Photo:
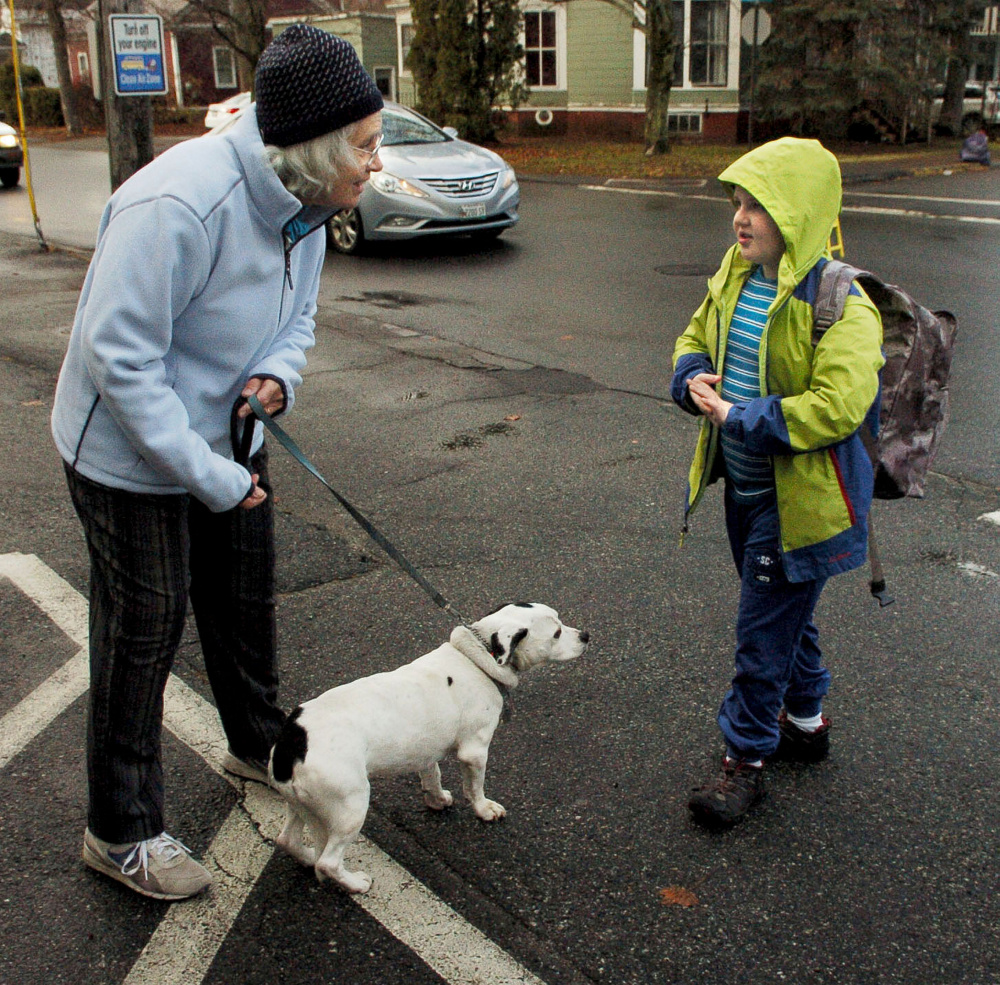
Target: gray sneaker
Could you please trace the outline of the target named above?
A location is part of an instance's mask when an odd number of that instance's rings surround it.
[[[189,851],[184,845],[164,832],[153,838],[138,842],[118,845],[105,842],[93,835],[89,829],[84,832],[83,861],[92,868],[122,883],[137,892],[156,899],[177,900],[188,898],[206,889],[212,882],[211,874],[190,856]]]
[[[231,774],[249,780],[269,785],[269,778],[266,762],[262,764],[254,761],[241,759],[235,756],[231,750],[227,750],[222,761],[223,770]]]

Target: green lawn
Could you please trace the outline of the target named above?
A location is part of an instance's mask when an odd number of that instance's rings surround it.
[[[640,144],[552,137],[521,137],[506,135],[493,147],[520,173],[536,175],[617,178],[713,177],[748,150],[746,145],[676,144],[667,155],[646,157]],[[889,145],[851,145],[830,147],[844,165],[873,159],[907,168],[933,167],[952,160],[958,166],[958,141],[941,139],[930,144],[916,144],[901,148]]]

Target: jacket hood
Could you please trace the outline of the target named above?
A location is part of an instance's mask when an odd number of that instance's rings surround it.
[[[840,213],[842,197],[841,173],[836,157],[816,140],[785,137],[764,144],[747,153],[723,171],[719,177],[731,199],[735,185],[746,189],[767,211],[777,225],[785,241],[786,250],[779,265],[779,283],[784,286],[797,284],[828,250],[829,238]]]

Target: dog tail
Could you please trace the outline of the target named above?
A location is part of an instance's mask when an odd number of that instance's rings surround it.
[[[295,764],[304,760],[308,749],[307,732],[297,721],[303,710],[300,704],[287,718],[281,733],[271,752],[270,765],[271,776],[276,783],[286,783],[291,780]]]

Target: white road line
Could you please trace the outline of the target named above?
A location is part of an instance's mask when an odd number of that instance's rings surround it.
[[[842,212],[905,217],[939,220],[949,220],[977,224],[1000,225],[1000,217],[988,217],[931,213],[918,210],[885,207],[867,206],[843,206]]]
[[[0,576],[6,576],[27,596],[81,649],[88,648],[88,605],[85,599],[70,585],[35,556],[16,553],[0,555]]]
[[[618,193],[617,194],[699,200],[716,202],[731,207],[729,200],[718,195],[711,195],[695,194],[662,190],[625,188],[602,185],[578,185],[581,190]]]
[[[244,801],[233,808],[202,859],[214,876],[212,892],[170,907],[126,979],[124,985],[199,985],[273,852],[271,844],[283,824],[283,804],[277,794],[253,782],[245,784]],[[352,866],[364,868],[375,880],[369,894],[351,898],[451,985],[545,985],[542,981],[464,919],[371,842],[363,838],[348,853]],[[0,765],[4,764],[86,689],[86,601],[33,555],[0,555],[0,574],[8,577],[76,641],[82,640],[85,649],[0,720]],[[172,674],[164,697],[164,725],[233,785],[243,785],[220,768],[227,743],[214,707]],[[60,696],[56,701],[38,699],[33,714],[15,714],[45,687]]]
[[[868,192],[849,190],[844,190],[844,196],[880,198],[958,204],[990,206],[1000,208],[1000,200],[986,199],[969,199],[949,197],[925,196],[913,194],[877,192]]]
[[[1000,225],[1000,217],[988,217],[961,215],[939,214],[911,209],[859,205],[857,206],[843,206],[842,212],[877,215],[881,215],[938,220],[948,220],[975,224]],[[714,195],[704,195],[662,190],[621,188],[601,185],[579,185],[580,190],[615,193],[619,194],[710,201],[731,207],[731,203],[726,198]],[[905,198],[909,196],[899,196]]]
[[[87,627],[87,603],[72,587],[34,556],[15,553],[0,556],[0,577],[6,577],[40,608],[80,649],[78,653],[4,715],[0,721],[0,769],[21,752],[30,741],[87,690],[89,679]]]

